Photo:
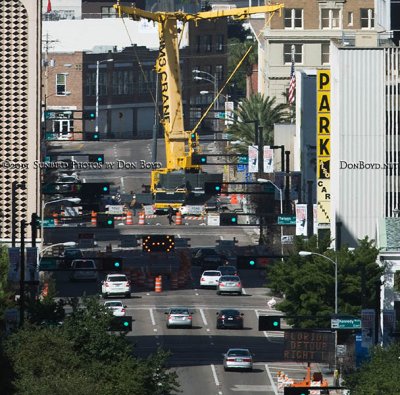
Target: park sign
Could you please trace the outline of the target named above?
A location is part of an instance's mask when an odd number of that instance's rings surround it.
[[[331,319],[331,329],[361,329],[361,319],[342,319],[338,318],[340,319]]]

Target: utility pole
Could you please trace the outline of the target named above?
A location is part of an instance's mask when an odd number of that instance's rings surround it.
[[[20,231],[21,235],[20,236],[21,240],[20,247],[20,301],[19,299],[20,305],[20,320],[19,324],[22,328],[24,323],[25,309],[25,230],[26,224],[25,220],[21,220],[20,225]]]
[[[285,151],[286,159],[286,163],[285,168],[286,166],[285,183],[285,205],[286,209],[285,212],[287,213],[291,213],[290,198],[290,151]]]
[[[259,122],[257,119],[255,122],[255,142],[258,147],[258,178],[262,178],[263,171],[264,169],[263,164],[264,160],[263,151],[264,144],[263,135],[263,127],[259,126]],[[263,245],[264,243],[263,230],[264,218],[262,214],[260,214],[259,221],[259,245]],[[260,195],[261,197],[264,195]]]
[[[25,182],[19,183],[17,182],[19,181],[13,181],[12,186],[12,216],[11,226],[12,236],[12,247],[15,247],[16,241],[16,236],[17,216],[17,196],[16,198],[17,193],[16,192],[18,188],[23,189],[25,189],[26,185]]]
[[[314,227],[313,220],[313,191],[313,180],[307,180],[307,236],[308,238],[312,237],[314,231],[313,228]]]

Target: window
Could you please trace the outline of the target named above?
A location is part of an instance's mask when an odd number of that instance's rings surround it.
[[[294,58],[295,64],[302,64],[303,62],[302,52],[303,46],[302,44],[284,44],[284,64],[290,64],[292,60],[292,49],[294,49]]]
[[[66,84],[67,74],[57,74],[56,77],[56,94],[59,95],[66,95]]]
[[[129,95],[133,94],[133,72],[130,70],[121,70],[117,71],[113,71],[113,82],[112,91],[113,95]]]
[[[217,39],[216,46],[216,51],[219,52],[223,52],[224,50],[224,35],[220,34],[218,34],[216,38]]]
[[[212,50],[212,36],[210,35],[206,35],[205,38],[205,52],[211,52]]]
[[[374,28],[374,14],[372,9],[360,9],[361,21],[361,28],[364,29],[370,29]]]
[[[148,94],[154,90],[154,74],[153,70],[149,69],[145,69],[147,70],[144,70],[144,74],[142,73],[139,74],[139,94]]]
[[[321,63],[322,65],[329,64],[330,60],[330,44],[328,43],[325,43],[321,44]]]
[[[99,83],[98,88],[99,92],[99,96],[102,96],[107,95],[107,73],[105,72],[101,72],[100,70],[99,75]]]
[[[340,9],[321,9],[321,25],[322,29],[339,29],[341,28],[340,19]]]
[[[396,292],[400,292],[400,271],[396,271],[394,274],[394,281],[393,290]]]
[[[284,21],[286,30],[287,29],[299,29],[303,28],[303,9],[285,9],[284,16]]]
[[[87,73],[86,77],[85,92],[86,96],[95,96],[96,94],[96,73],[94,72],[90,73]]]
[[[201,36],[196,36],[196,52],[199,53],[201,52]]]
[[[115,9],[111,6],[104,6],[106,7],[101,7],[101,18],[116,18],[116,9]]]
[[[215,71],[216,77],[218,82],[222,82],[224,78],[224,74],[223,65],[216,65]]]
[[[353,26],[354,13],[352,12],[348,12],[348,26]]]

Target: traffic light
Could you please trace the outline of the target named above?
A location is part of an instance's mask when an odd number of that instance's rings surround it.
[[[197,165],[207,164],[207,155],[203,154],[192,154],[192,164]]]
[[[142,248],[143,252],[169,252],[174,251],[174,247],[175,243],[174,240],[174,236],[166,235],[146,235],[148,236],[143,236],[142,241]]]
[[[238,223],[238,218],[237,214],[233,213],[220,213],[220,225],[224,226],[228,226],[237,225]]]
[[[40,228],[41,224],[41,220],[37,213],[32,213],[31,216],[31,226],[32,242],[34,243],[36,242],[37,234],[37,230]]]
[[[284,395],[309,395],[309,389],[306,387],[284,387]],[[317,392],[320,393],[320,391]]]
[[[112,215],[104,214],[98,214],[97,217],[97,227],[104,228],[114,228],[114,218]]]
[[[110,184],[108,183],[82,183],[77,185],[78,188],[77,191],[81,196],[86,197],[97,197],[102,195],[106,195],[110,193]]]
[[[257,262],[258,257],[254,256],[237,256],[237,265],[238,269],[258,269]]]
[[[264,330],[271,331],[280,331],[281,329],[281,317],[279,316],[259,316],[258,326],[258,330],[261,331],[266,331]]]
[[[119,257],[107,257],[103,258],[103,265],[102,263],[103,270],[112,271],[121,271],[123,267],[123,259]]]
[[[82,119],[88,120],[92,120],[96,119],[96,114],[95,110],[83,110],[82,113]]]
[[[221,193],[222,189],[222,183],[220,182],[205,182],[204,187],[205,194],[213,195],[217,195]]]
[[[85,132],[84,135],[84,141],[98,141],[100,140],[100,136],[98,132]]]
[[[117,317],[115,316],[111,319],[109,331],[123,332],[127,332],[132,331],[132,316]]]
[[[89,157],[88,158],[89,162],[102,163],[104,163],[104,155],[102,154],[91,154],[87,156]]]

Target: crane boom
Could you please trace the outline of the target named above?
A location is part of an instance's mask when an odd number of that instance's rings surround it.
[[[196,22],[226,17],[232,17],[239,20],[247,18],[252,14],[281,12],[283,4],[248,7],[225,10],[205,11],[192,14],[181,12],[152,12],[133,7],[121,6],[119,2],[113,5],[119,16],[127,15],[134,20],[146,19],[152,21],[158,22],[158,27],[160,47],[155,69],[160,76],[162,104],[162,117],[161,122],[163,126],[166,151],[166,164],[165,168],[152,171],[151,189],[154,194],[159,187],[160,175],[179,170],[187,172],[201,172],[200,165],[192,165],[192,154],[195,149],[190,136],[193,132],[184,130],[182,95],[177,21],[185,23],[192,21]]]

